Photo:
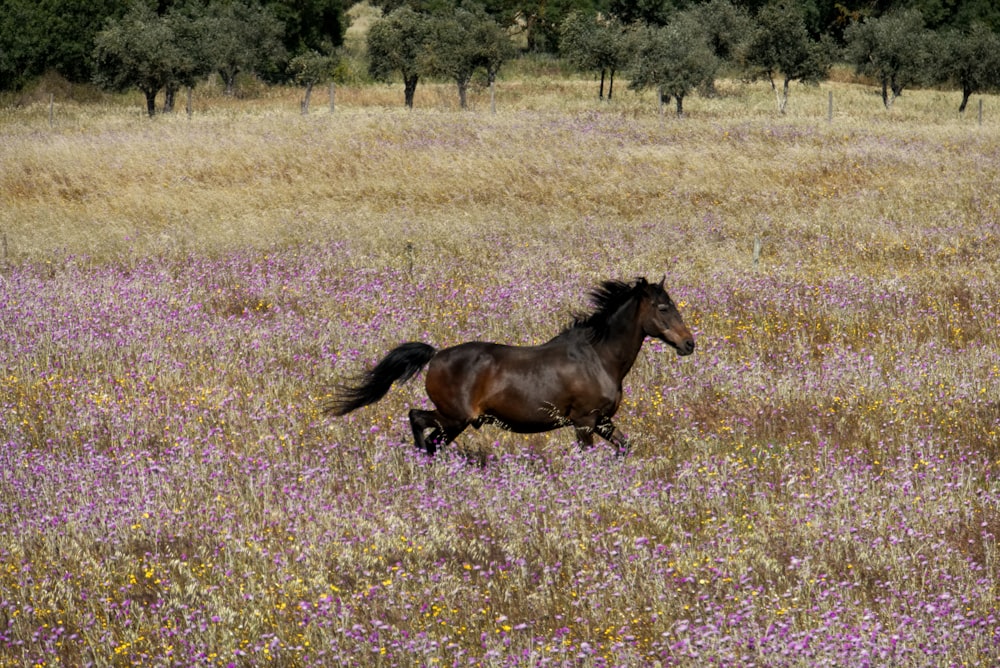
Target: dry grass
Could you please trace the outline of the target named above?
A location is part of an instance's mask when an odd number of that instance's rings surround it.
[[[338,87],[337,113],[298,114],[298,90],[275,90],[256,100],[230,101],[203,93],[193,114],[144,119],[135,101],[96,106],[60,104],[50,128],[47,104],[0,111],[0,232],[6,240],[0,278],[0,664],[291,665],[640,665],[994,665],[997,655],[1000,411],[998,238],[1000,119],[957,118],[954,95],[913,90],[885,114],[872,90],[846,81],[793,91],[787,117],[776,117],[766,88],[726,81],[717,98],[688,100],[688,118],[659,117],[650,97],[622,89],[611,104],[594,101],[595,82],[534,76],[502,82],[497,116],[480,90],[470,113],[455,110],[451,86],[420,84],[415,112],[403,112],[399,86]],[[616,463],[605,449],[576,453],[567,433],[525,437],[487,429],[462,435],[461,448],[487,462],[480,470],[451,449],[430,465],[408,446],[405,409],[424,400],[417,383],[344,420],[324,420],[314,404],[334,378],[357,371],[403,339],[443,346],[474,338],[533,343],[555,333],[599,278],[663,275],[700,341],[697,354],[679,361],[651,344],[629,377],[619,422],[636,440],[632,457]],[[835,93],[834,122],[826,121],[827,91]]]

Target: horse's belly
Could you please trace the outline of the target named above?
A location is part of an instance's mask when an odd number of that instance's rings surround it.
[[[547,419],[530,419],[525,416],[500,416],[489,413],[485,413],[472,423],[477,429],[484,424],[490,424],[517,433],[538,433],[545,432],[571,424],[567,421]]]

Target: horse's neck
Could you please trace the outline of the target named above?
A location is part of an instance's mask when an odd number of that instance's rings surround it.
[[[615,312],[609,321],[609,334],[603,341],[593,344],[606,370],[610,376],[620,383],[631,369],[645,339],[645,334],[635,314],[640,305],[634,301]]]

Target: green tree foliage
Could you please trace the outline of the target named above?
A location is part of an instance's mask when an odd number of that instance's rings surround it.
[[[925,28],[922,13],[917,10],[902,10],[891,12],[879,18],[869,18],[851,25],[844,33],[847,41],[846,56],[859,73],[873,78],[880,83],[883,103],[886,109],[890,108],[896,99],[906,87],[931,79],[933,57],[932,52],[932,33]]]
[[[485,71],[488,84],[493,84],[499,71],[503,64],[515,57],[517,51],[506,28],[486,14],[480,14],[479,19],[474,22],[470,38],[477,46],[477,66]]]
[[[683,100],[692,91],[714,78],[719,62],[709,44],[707,33],[694,14],[687,12],[678,15],[664,27],[642,26],[635,29],[630,37],[634,56],[631,87],[638,89],[651,88],[658,90],[661,104],[671,97],[675,100],[677,116],[683,115]]]
[[[942,56],[940,61],[939,80],[955,84],[962,92],[962,98],[958,112],[963,113],[972,94],[1000,90],[1000,37],[986,26],[977,22],[967,31],[950,30],[941,35],[940,43]]]
[[[604,5],[600,0],[512,0],[509,8],[511,19],[515,26],[522,26],[526,32],[528,52],[557,52],[560,40],[560,27],[568,15],[576,11],[593,14]]]
[[[738,46],[747,39],[753,24],[749,14],[745,9],[736,5],[730,0],[709,0],[702,4],[696,5],[690,10],[704,31],[710,47],[717,58],[724,62],[731,62],[736,58]]]
[[[419,65],[422,71],[428,74],[450,78],[456,82],[461,109],[467,108],[467,88],[478,65],[479,59],[478,45],[473,41],[474,27],[480,17],[462,8],[446,14],[440,14],[430,17],[430,30],[419,59]]]
[[[575,67],[584,71],[600,72],[599,99],[604,99],[604,87],[606,74],[610,76],[608,91],[608,100],[612,98],[615,73],[626,66],[629,56],[625,26],[616,19],[594,14],[585,14],[581,12],[571,12],[562,23],[560,41],[560,53]]]
[[[300,53],[290,60],[288,68],[296,83],[305,87],[305,93],[301,108],[304,115],[308,112],[313,86],[331,80],[337,63],[337,57],[330,55],[326,55],[314,50],[308,50]]]
[[[248,0],[236,0],[226,3],[215,2],[209,5],[203,17],[202,33],[208,37],[205,47],[205,55],[213,70],[217,71],[224,81],[226,95],[234,95],[237,75],[243,72],[267,73],[275,71],[286,62],[287,54],[282,41],[284,27],[281,21],[268,9]]]
[[[97,64],[96,82],[105,87],[116,90],[138,88],[145,95],[147,112],[151,118],[155,113],[155,97],[158,91],[179,77],[178,72],[185,67],[185,57],[177,43],[171,23],[163,17],[157,15],[150,6],[139,0],[135,0],[122,18],[116,21],[109,21],[106,27],[96,35],[94,56]]]
[[[421,56],[430,34],[431,27],[429,17],[404,5],[394,10],[372,25],[367,36],[367,42],[369,61],[369,73],[377,80],[390,80],[397,72],[401,74],[404,84],[404,100],[407,107],[412,109],[414,95],[421,72]]]
[[[655,26],[665,26],[672,14],[678,9],[677,2],[681,2],[686,5],[682,0],[631,0],[608,0],[607,12],[626,25],[639,24]]]
[[[283,45],[288,53],[296,53],[314,51],[323,54],[331,55],[334,49],[343,45],[344,34],[347,27],[343,0],[269,0],[264,7],[284,26],[281,32]]]
[[[91,80],[94,64],[93,57],[94,39],[108,18],[120,18],[124,11],[122,3],[111,0],[0,0],[0,89],[16,89],[48,70],[55,70],[70,81],[81,82]]]
[[[811,37],[806,27],[804,15],[798,5],[780,0],[768,4],[759,11],[747,42],[743,45],[741,57],[747,72],[752,79],[766,78],[775,93],[779,112],[783,114],[787,105],[790,82],[795,81],[806,83],[817,83],[826,78],[833,61],[835,49],[828,39],[817,40]],[[777,84],[779,80],[783,83],[780,89]]]

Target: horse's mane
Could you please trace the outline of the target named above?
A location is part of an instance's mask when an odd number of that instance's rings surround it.
[[[623,305],[641,293],[647,285],[647,281],[643,278],[631,282],[627,282],[616,280],[603,281],[600,285],[591,290],[588,295],[593,309],[589,312],[580,312],[573,315],[573,322],[560,335],[578,331],[582,331],[593,341],[601,341],[607,338],[609,331],[609,320]]]

